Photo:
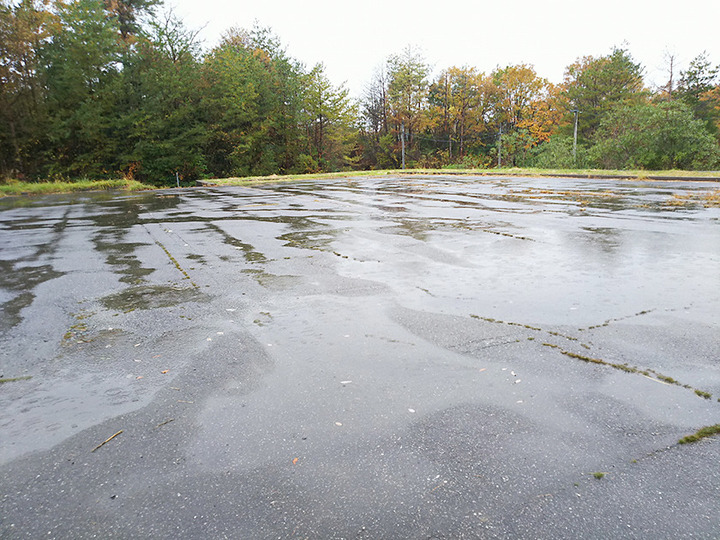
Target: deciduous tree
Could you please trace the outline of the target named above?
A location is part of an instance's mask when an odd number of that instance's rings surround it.
[[[493,80],[497,89],[496,100],[493,115],[495,121],[503,135],[501,139],[503,162],[512,165],[519,165],[525,159],[528,150],[549,137],[557,120],[557,113],[546,103],[550,87],[546,80],[538,76],[532,66],[522,64],[496,70],[493,74]]]
[[[23,0],[14,6],[4,2],[0,4],[0,176],[33,175],[41,165],[39,156],[47,127],[47,118],[44,105],[45,89],[39,72],[42,67],[40,53],[53,36],[56,19],[49,9],[49,1]]]
[[[430,106],[428,112],[429,126],[437,143],[447,141],[447,159],[452,162],[454,157],[461,159],[465,156],[469,142],[471,146],[481,144],[481,138],[488,128],[488,123],[497,90],[492,79],[470,67],[451,67],[440,74],[430,87],[429,100]]]

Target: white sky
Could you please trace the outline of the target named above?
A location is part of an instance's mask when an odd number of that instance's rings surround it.
[[[597,0],[593,2],[578,0],[446,0],[442,1],[374,0],[353,1],[325,0],[257,0],[250,2],[223,0],[165,0],[188,27],[196,29],[205,26],[200,35],[206,49],[216,45],[224,31],[233,26],[250,29],[255,22],[272,29],[285,46],[289,55],[310,67],[320,62],[325,64],[327,74],[335,86],[345,82],[354,97],[359,97],[374,71],[390,54],[399,53],[408,45],[419,47],[436,73],[447,67],[467,65],[488,73],[498,66],[525,63],[534,65],[537,73],[555,83],[561,83],[565,67],[580,56],[608,54],[613,46],[626,44],[634,59],[645,66],[646,84],[662,84],[668,81],[664,58],[666,51],[674,53],[678,67],[684,70],[690,60],[705,50],[714,65],[720,64],[720,0]]]

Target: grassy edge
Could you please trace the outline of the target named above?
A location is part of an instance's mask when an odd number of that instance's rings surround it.
[[[90,191],[99,191],[116,190],[137,191],[155,189],[155,187],[132,180],[116,179],[118,180],[81,180],[73,182],[67,181],[39,182],[27,182],[11,181],[6,184],[0,185],[0,197],[44,195],[51,194]]]
[[[237,177],[218,179],[209,179],[201,181],[207,185],[227,186],[231,185],[246,186],[270,183],[291,182],[295,181],[361,177],[381,177],[389,175],[436,175],[459,176],[524,176],[535,177],[564,176],[578,178],[599,178],[639,180],[684,179],[690,180],[697,179],[720,181],[720,171],[690,171],[668,170],[664,171],[618,170],[605,170],[585,169],[581,170],[555,169],[495,168],[497,169],[397,169],[362,171],[354,171],[289,175],[280,175],[245,177]]]
[[[609,170],[584,169],[580,170],[566,169],[497,168],[491,169],[422,169],[396,169],[305,174],[223,178],[202,180],[201,184],[209,186],[247,186],[276,183],[313,180],[334,179],[349,179],[363,177],[381,177],[392,175],[490,176],[494,177],[513,176],[542,177],[556,177],[626,179],[631,180],[696,179],[720,181],[720,171],[689,171],[669,170],[665,171]],[[137,191],[159,189],[155,186],[148,185],[132,180],[117,179],[115,180],[95,180],[28,182],[11,181],[0,185],[0,197],[27,196],[88,191],[99,191],[116,190]]]

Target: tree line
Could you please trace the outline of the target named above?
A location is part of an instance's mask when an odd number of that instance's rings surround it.
[[[202,51],[195,32],[155,0],[0,0],[0,178],[29,179],[126,177],[161,184],[204,177],[226,177],[402,167],[444,167],[527,166],[569,168],[709,169],[720,165],[720,100],[719,69],[702,53],[677,75],[670,57],[667,86],[651,90],[644,84],[643,69],[625,48],[615,48],[606,56],[581,58],[567,67],[563,83],[555,85],[539,76],[531,65],[500,66],[488,75],[468,66],[447,68],[434,76],[421,53],[410,48],[388,58],[372,77],[362,97],[352,100],[345,85],[333,86],[320,63],[309,69],[289,55],[278,38],[268,28],[229,29],[213,49]]]

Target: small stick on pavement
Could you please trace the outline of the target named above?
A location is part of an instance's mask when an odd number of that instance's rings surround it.
[[[124,432],[121,430],[116,433],[104,441],[94,448],[91,452],[94,452],[120,434]]]
[[[172,419],[165,420],[167,421],[162,422],[155,427],[158,428],[171,422],[175,420],[171,418]]]

